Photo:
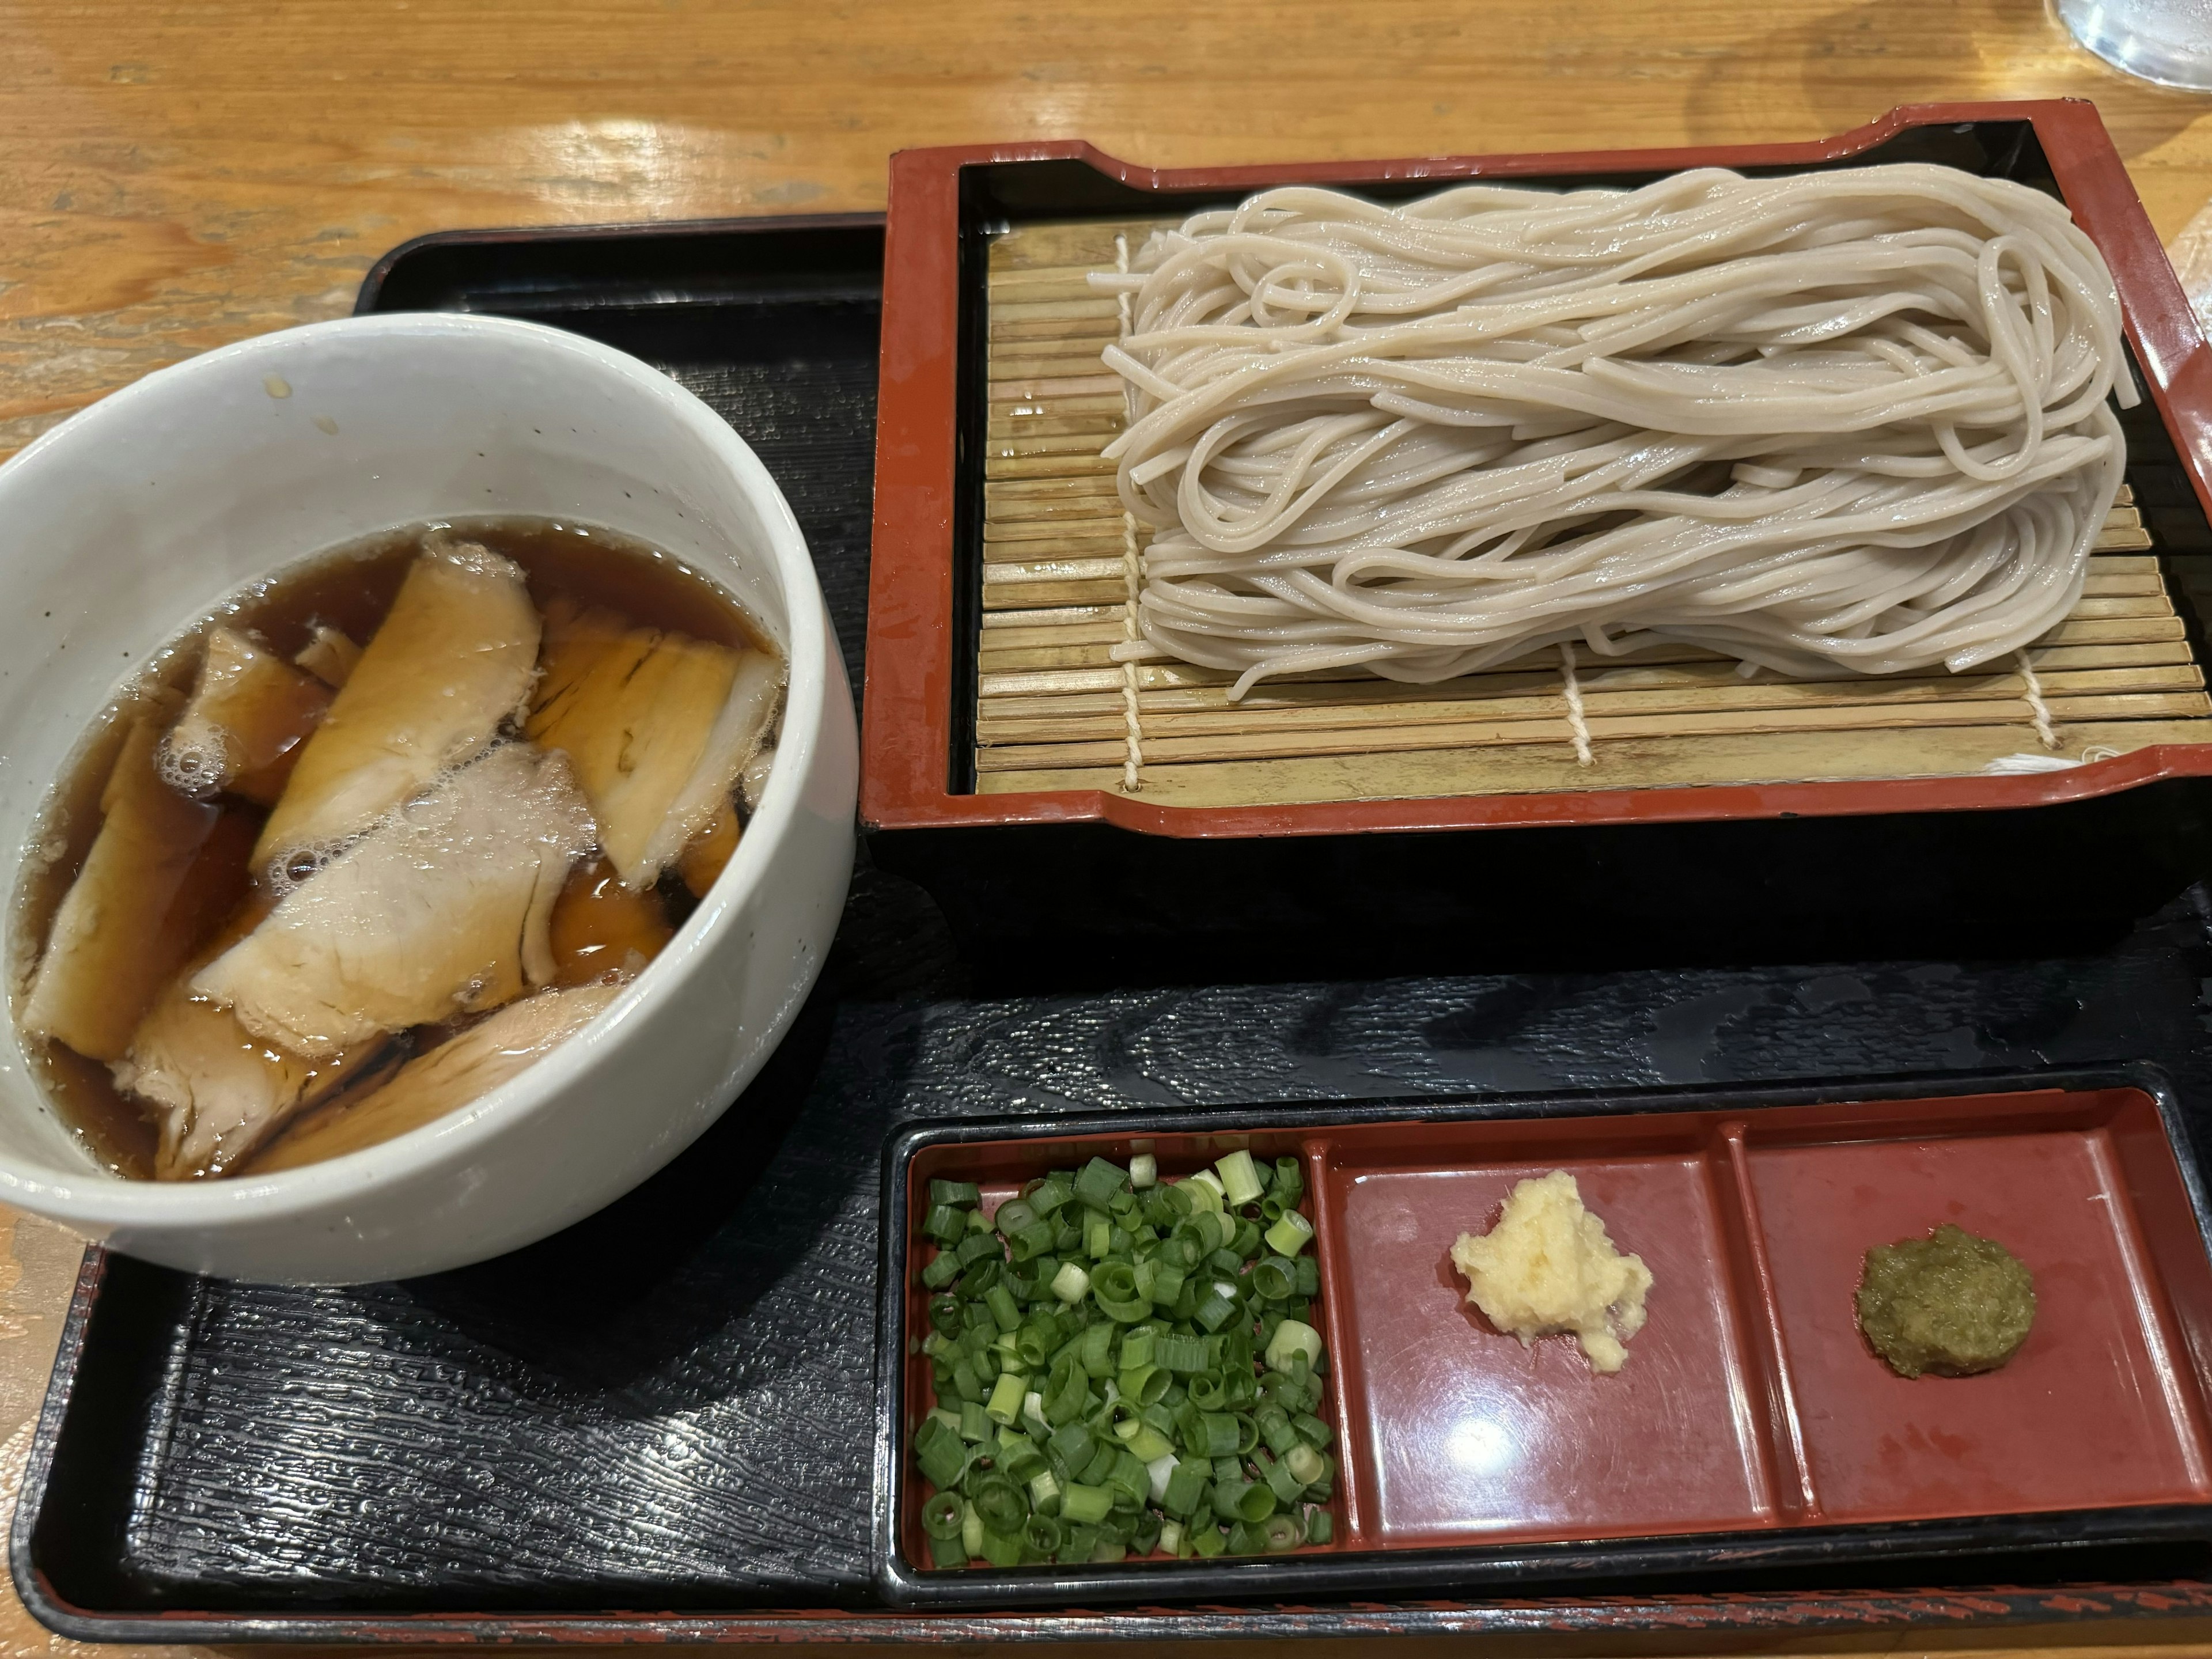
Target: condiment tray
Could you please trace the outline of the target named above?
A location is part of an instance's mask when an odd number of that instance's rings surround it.
[[[1668,1376],[1668,1347],[1723,1321],[1753,1370],[1706,1487],[1765,1455],[1773,1523],[1727,1534],[1644,1492],[1624,1537],[1533,1506],[1510,1536],[1443,1537],[1389,1474],[1389,1441],[1351,1469],[1364,1548],[1315,1555],[1328,1585],[1254,1571],[1226,1595],[1188,1593],[1152,1565],[1007,1594],[980,1573],[919,1607],[891,1580],[893,1469],[880,1413],[898,1410],[898,1160],[928,1131],[947,1149],[1028,1135],[1328,1132],[1342,1142],[1328,1249],[1370,1226],[1380,1279],[1355,1249],[1354,1348],[1417,1306],[1434,1363],[1521,1365],[1602,1399],[1553,1344],[1482,1343],[1431,1248],[1447,1224],[1476,1226],[1508,1170],[1589,1156],[1576,1135],[1707,1116],[1756,1126],[1881,1101],[2071,1101],[2036,1133],[2069,1147],[2058,1176],[2133,1195],[2134,1278],[2172,1309],[2114,1316],[2172,1360],[2134,1430],[2143,1440],[2198,1420],[2193,1217],[2212,1097],[2202,983],[2212,971],[2212,903],[2186,862],[2112,872],[2124,896],[2057,927],[2045,901],[2096,884],[2076,858],[2022,859],[2009,935],[1953,893],[1909,888],[1920,947],[1856,948],[1742,905],[1702,913],[1697,867],[1660,860],[1632,919],[1553,931],[1507,972],[1490,971],[1499,933],[1418,942],[1429,891],[1541,885],[1540,866],[1426,856],[1413,838],[1376,838],[1378,856],[1347,878],[1388,926],[1356,954],[1296,908],[1256,908],[1256,934],[1178,927],[1194,890],[1132,885],[1158,924],[1144,950],[1112,953],[1047,907],[1013,947],[961,941],[930,896],[864,856],[825,978],[770,1066],[714,1130],[632,1196],[538,1247],[438,1279],[328,1291],[212,1282],[89,1252],[25,1471],[10,1562],[26,1603],[46,1625],[86,1640],[168,1643],[1073,1638],[1510,1632],[1909,1633],[1917,1626],[2212,1616],[2212,1539],[2191,1501],[2198,1465],[2164,1463],[2164,1493],[2077,1480],[2021,1498],[1984,1481],[1960,1500],[1893,1483],[1900,1521],[1853,1505],[1808,1401],[1756,1375],[1765,1303],[1726,1250],[1701,1281],[1632,1192],[1605,1186],[1617,1231],[1661,1267],[1651,1326],[1619,1384]],[[743,430],[788,494],[813,550],[856,686],[866,633],[882,224],[845,219],[441,235],[398,251],[371,274],[362,308],[461,308],[528,316],[605,338],[666,367]],[[1461,1188],[1401,1241],[1362,1206],[1423,1159]],[[1682,1129],[1649,1164],[1717,1237],[1731,1211],[1706,1188],[1710,1142]],[[1747,1402],[1796,1399],[1818,1518],[1787,1508],[1790,1443]],[[1086,879],[1063,842],[1006,847],[993,868],[1015,887]],[[2173,1137],[2174,1171],[2144,1184],[2127,1163],[2151,1101]],[[1877,1238],[1925,1227],[1919,1203],[1863,1218]],[[1368,1361],[1363,1410],[1398,1409],[1388,1365]],[[1206,878],[1267,890],[1264,856]],[[1857,1231],[1808,1250],[1812,1267],[1864,1247]],[[2044,1242],[2003,1211],[1990,1216],[2032,1260]],[[2005,1141],[1982,1128],[1928,1143],[1957,1150]],[[1793,1261],[1776,1249],[1786,1351]],[[1603,887],[1602,860],[1563,878]]]
[[[919,1517],[923,1486],[902,1450],[933,1399],[918,1342],[928,1329],[918,1248],[884,1284],[878,1463],[890,1486],[880,1511],[886,1595],[918,1603],[1246,1597],[1295,1588],[1299,1593],[1512,1583],[1561,1556],[1580,1569],[1634,1575],[1683,1550],[1809,1564],[1854,1548],[1910,1553],[2078,1540],[2120,1528],[2142,1537],[2203,1537],[2212,1525],[2205,1380],[2193,1358],[2212,1338],[2212,1278],[2197,1199],[2169,1141],[2171,1097],[2147,1085],[1911,1098],[1880,1090],[1820,1101],[1791,1091],[1728,1091],[1717,1097],[1414,1105],[1070,1122],[915,1127],[893,1142],[884,1207],[890,1237],[916,1232],[929,1180],[1007,1182],[1150,1152],[1164,1169],[1200,1167],[1232,1149],[1303,1160],[1316,1202],[1320,1299],[1341,1469],[1332,1541],[1281,1557],[993,1571],[930,1569]],[[1650,1319],[1617,1375],[1600,1377],[1566,1338],[1522,1346],[1466,1304],[1449,1253],[1460,1233],[1486,1230],[1514,1183],[1559,1167],[1575,1175],[1585,1202],[1654,1273]],[[1926,1234],[1939,1220],[2018,1244],[2039,1287],[2036,1330],[2007,1367],[1979,1378],[1904,1380],[1874,1356],[1853,1323],[1852,1295],[1867,1247]]]

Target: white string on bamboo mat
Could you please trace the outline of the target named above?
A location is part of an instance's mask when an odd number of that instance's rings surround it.
[[[1564,697],[1577,763],[1584,768],[1593,764],[1593,753],[1577,670],[1575,653],[1571,642],[1561,641],[1560,646]]]
[[[1139,694],[1139,665],[1133,655],[1122,661],[1126,752],[1123,771],[1123,792],[1133,794],[1141,789],[1142,741]],[[1125,641],[1134,643],[1139,640],[1139,614],[1143,577],[1138,544],[1137,520],[1127,510],[1123,514],[1123,562],[1126,596],[1123,621]],[[1126,339],[1132,329],[1131,295],[1126,290],[1118,294],[1119,334]],[[1127,234],[1115,235],[1116,271],[1127,275],[1131,265]]]
[[[2014,653],[2023,677],[2023,696],[2028,707],[2037,735],[2047,750],[2058,750],[2060,745],[2049,707],[2045,699],[2041,683],[2025,648]]]

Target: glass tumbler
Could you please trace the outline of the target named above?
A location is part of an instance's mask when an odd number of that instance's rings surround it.
[[[2196,91],[2212,91],[2212,0],[2054,0],[2055,9],[2064,26],[2082,46],[2126,73],[2160,85]]]

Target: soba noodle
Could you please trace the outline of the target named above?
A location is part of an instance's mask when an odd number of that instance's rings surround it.
[[[1278,188],[1151,237],[1122,274],[1091,279],[1130,297],[1128,332],[1104,356],[1126,383],[1129,426],[1109,448],[1126,509],[1152,531],[1134,641],[1117,655],[1165,655],[1240,673],[1232,696],[1267,675],[1358,665],[1398,681],[1436,682],[1567,641],[1607,658],[1664,640],[1698,644],[1786,674],[1969,667],[2021,647],[2067,617],[2124,471],[2124,442],[2107,403],[2123,356],[2116,292],[2100,256],[2057,202],[2024,186],[1929,165],[1893,165],[1768,179],[1697,170],[1629,191],[1463,185],[1392,208],[1320,188]]]

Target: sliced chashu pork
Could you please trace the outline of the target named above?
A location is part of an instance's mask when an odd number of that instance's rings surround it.
[[[574,859],[593,845],[594,826],[565,756],[505,743],[392,814],[285,896],[258,927],[194,977],[192,990],[229,1006],[247,1031],[308,1059],[325,1059],[376,1035],[496,1006],[552,978],[556,969],[548,941],[549,917]]]
[[[100,797],[102,823],[75,881],[58,905],[24,1009],[21,1024],[31,1035],[54,1038],[90,1059],[110,1062],[121,1056],[141,1018],[163,985],[237,903],[246,890],[252,829],[250,816],[189,799],[162,781],[158,762],[160,725],[149,716],[135,721],[121,746]]]
[[[769,732],[783,684],[783,664],[771,653],[720,646],[669,630],[632,626],[610,611],[584,608],[561,596],[547,606],[542,673],[524,731],[532,740],[569,752],[600,828],[603,849],[628,886],[641,890],[650,884],[730,799],[735,779]]]
[[[193,690],[182,715],[163,741],[161,760],[165,775],[181,790],[201,794],[226,791],[266,807],[278,799],[299,757],[302,745],[332,702],[330,689],[232,629],[219,626],[210,630]]]
[[[519,566],[477,544],[433,535],[408,573],[388,613],[306,745],[254,850],[255,868],[266,870],[302,848],[325,854],[426,787],[440,773],[489,748],[501,723],[523,707],[533,674],[541,628]]]
[[[323,623],[313,626],[309,643],[294,656],[293,662],[333,690],[343,689],[362,655],[362,647],[343,631]]]
[[[544,991],[511,1006],[399,1069],[386,1084],[297,1122],[252,1164],[253,1173],[296,1167],[375,1145],[441,1118],[503,1084],[580,1030],[623,991],[620,983],[597,982],[572,988]]]
[[[117,1086],[154,1109],[157,1121],[156,1178],[168,1180],[223,1174],[237,1167],[295,1113],[319,1103],[364,1074],[390,1048],[380,1037],[325,1060],[308,1060],[253,1036],[229,1010],[193,992],[189,982],[198,969],[247,935],[270,909],[266,899],[250,900],[161,993],[136,1030],[126,1054],[111,1067]]]

